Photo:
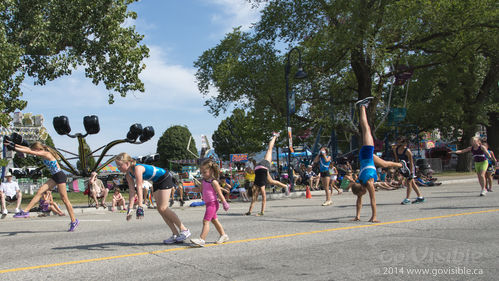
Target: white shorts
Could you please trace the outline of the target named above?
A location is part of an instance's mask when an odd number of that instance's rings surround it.
[[[238,189],[239,193],[246,192],[246,189],[244,188],[240,188]]]
[[[337,179],[337,175],[333,175],[335,176],[331,176],[330,179],[334,181],[338,180]]]

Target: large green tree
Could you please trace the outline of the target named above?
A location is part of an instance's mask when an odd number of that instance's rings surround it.
[[[235,109],[232,113],[232,115],[221,121],[217,129],[212,135],[213,145],[217,154],[224,160],[229,160],[230,154],[245,153],[249,153],[258,152],[265,149],[265,145],[261,140],[261,135],[269,135],[271,131],[265,131],[265,126],[263,126],[259,123],[255,122],[256,118],[245,112],[241,109]]]
[[[95,84],[103,83],[109,92],[109,102],[113,103],[114,91],[124,97],[129,91],[144,91],[144,86],[138,75],[146,66],[141,62],[148,54],[148,48],[140,43],[144,37],[135,31],[135,27],[127,24],[127,20],[136,18],[137,14],[128,10],[128,6],[137,0],[95,0],[91,1],[81,0],[68,1],[64,0],[1,0],[0,5],[0,90],[2,97],[0,101],[0,124],[6,127],[10,118],[8,114],[14,111],[23,109],[27,102],[20,100],[22,93],[21,85],[27,76],[32,77],[37,85],[43,85],[48,81],[70,74],[79,67],[84,67],[85,75]]]
[[[219,94],[206,103],[212,109],[226,108],[233,103],[243,103],[247,110],[268,110],[281,121],[285,112],[284,80],[283,72],[288,56],[279,52],[277,46],[300,46],[309,78],[303,82],[291,81],[297,95],[298,112],[291,120],[293,128],[302,128],[320,124],[327,130],[333,128],[351,133],[359,133],[350,116],[352,101],[369,96],[375,96],[375,103],[369,109],[369,117],[373,130],[381,123],[374,118],[383,116],[375,111],[385,107],[390,87],[403,72],[423,73],[429,71],[449,69],[466,69],[478,64],[482,65],[468,77],[447,76],[446,79],[462,79],[479,78],[469,90],[473,96],[484,92],[482,86],[490,81],[479,75],[492,63],[489,54],[496,50],[499,25],[496,1],[490,0],[478,1],[424,0],[420,1],[360,0],[313,0],[263,1],[251,1],[266,4],[261,17],[252,32],[243,33],[237,29],[228,35],[215,47],[205,52],[196,62],[198,83],[201,90],[206,93],[210,85],[216,87]],[[441,91],[433,90],[427,91],[438,96],[435,100],[446,100],[445,96],[452,98],[449,87],[441,96]],[[281,100],[278,107],[264,102],[268,92],[272,98]],[[453,113],[463,119],[462,104],[456,103]],[[438,128],[441,122],[448,123],[454,120],[433,119],[433,128]],[[484,63],[480,64],[480,57],[473,59],[469,54],[478,52],[484,59]],[[409,113],[425,114],[425,111],[413,111],[412,103],[408,103]],[[297,59],[295,52],[290,57],[292,63],[296,65]],[[419,93],[408,92],[414,102]],[[476,126],[479,120],[468,120],[470,126]],[[271,88],[264,87],[267,81],[273,81]],[[417,104],[418,109],[431,110],[432,107],[425,108]],[[419,121],[416,116],[409,116],[409,120]],[[250,58],[257,63],[249,64],[246,58]]]
[[[171,164],[171,160],[197,159],[199,155],[197,151],[195,141],[191,134],[189,130],[186,126],[175,125],[167,129],[159,139],[157,145],[157,153],[159,154],[159,158],[158,165],[166,168],[170,168],[170,164],[173,166],[171,166],[174,170],[178,170],[182,167],[177,164]],[[186,146],[189,144],[189,147]]]

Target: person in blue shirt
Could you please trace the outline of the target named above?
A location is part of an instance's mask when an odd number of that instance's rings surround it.
[[[51,174],[51,178],[40,187],[37,192],[25,209],[14,215],[14,218],[25,218],[29,217],[29,211],[34,205],[38,203],[45,191],[50,190],[57,186],[60,195],[62,200],[65,205],[71,220],[69,232],[73,232],[79,224],[79,220],[75,218],[75,217],[72,205],[67,195],[66,175],[61,169],[57,161],[61,158],[56,151],[40,142],[35,142],[29,147],[28,147],[11,142],[7,142],[6,145],[10,146],[11,149],[16,151],[32,155],[42,158],[43,163],[49,170]]]
[[[166,244],[181,243],[191,235],[190,231],[184,226],[178,217],[168,206],[170,195],[174,186],[173,178],[171,173],[165,169],[149,165],[136,163],[136,160],[126,153],[121,153],[116,156],[115,161],[117,166],[120,171],[126,174],[125,178],[128,184],[129,190],[129,203],[126,220],[131,220],[135,194],[137,193],[138,203],[136,214],[137,219],[143,218],[144,212],[142,205],[143,201],[142,191],[143,181],[148,180],[153,182],[152,190],[154,198],[157,203],[157,210],[160,214],[173,233],[171,237],[162,242]]]
[[[373,97],[369,97],[356,103],[359,107],[360,118],[359,121],[361,128],[363,145],[359,151],[360,170],[359,177],[356,183],[352,184],[352,192],[357,195],[356,210],[356,217],[352,220],[356,221],[360,220],[360,213],[362,205],[362,196],[368,191],[371,203],[372,215],[369,222],[378,223],[377,214],[375,192],[374,183],[377,179],[376,164],[382,168],[393,167],[401,168],[401,172],[407,176],[409,175],[409,170],[405,162],[399,163],[384,160],[373,154],[374,152],[374,142],[370,126],[368,122],[366,110]]]

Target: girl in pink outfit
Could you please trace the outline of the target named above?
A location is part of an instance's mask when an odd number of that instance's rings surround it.
[[[218,164],[210,160],[205,160],[201,166],[201,172],[203,177],[202,186],[192,189],[198,192],[202,191],[202,198],[205,203],[206,209],[203,221],[203,228],[199,239],[193,239],[189,240],[196,246],[201,247],[205,246],[205,240],[209,231],[209,223],[211,221],[221,236],[216,242],[217,244],[221,244],[229,240],[228,234],[226,235],[222,226],[217,217],[217,212],[219,208],[219,203],[217,197],[221,200],[225,211],[229,210],[229,205],[222,194],[220,185],[218,181],[219,173],[220,173]]]

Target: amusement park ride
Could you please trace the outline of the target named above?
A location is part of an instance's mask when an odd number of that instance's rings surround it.
[[[59,135],[66,135],[69,137],[78,139],[78,153],[74,153],[60,149],[54,148],[61,160],[59,164],[61,168],[76,177],[87,177],[93,172],[98,172],[105,167],[116,158],[113,156],[102,164],[101,163],[109,150],[117,144],[124,143],[141,144],[151,139],[154,135],[154,131],[153,127],[149,126],[143,128],[141,124],[136,123],[131,126],[125,138],[112,141],[94,151],[87,153],[84,148],[85,140],[86,135],[99,133],[100,129],[98,117],[94,115],[83,117],[83,121],[86,132],[85,134],[79,133],[71,134],[71,129],[67,116],[60,116],[54,117],[53,122],[54,128]],[[38,123],[34,122],[36,126],[27,126],[16,121],[15,115],[13,125],[8,129],[2,129],[1,134],[7,139],[17,144],[28,146],[28,141],[45,140],[48,135],[43,125],[43,117],[40,115]],[[2,179],[7,168],[12,165],[12,153],[8,153],[8,147],[3,146],[3,159],[9,159],[9,165],[2,168]],[[90,167],[87,161],[88,157],[98,157],[93,155],[102,149],[102,151],[94,165]],[[68,160],[77,159],[81,162],[79,169],[75,168]],[[60,151],[67,153],[76,157],[66,158]]]

